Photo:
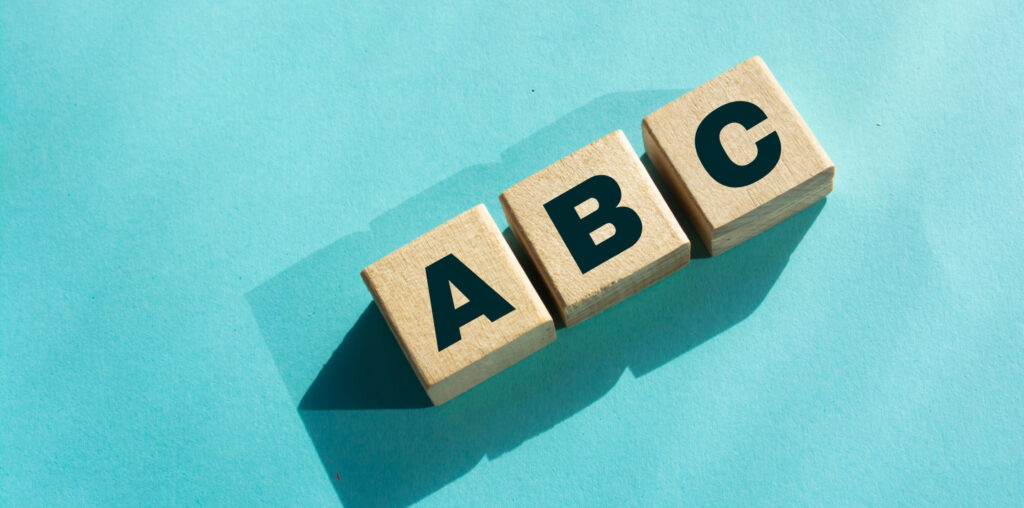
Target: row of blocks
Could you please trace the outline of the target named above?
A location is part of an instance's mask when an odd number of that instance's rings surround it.
[[[644,146],[652,162],[688,216],[711,255],[717,255],[763,231],[821,199],[832,190],[834,166],[762,60],[756,56],[655,111],[642,121]],[[377,261],[362,272],[363,279],[433,404],[441,405],[555,340],[555,326],[550,313],[485,207],[479,204]],[[690,258],[690,242],[622,131],[613,132],[507,189],[499,198],[509,225],[542,278],[556,312],[568,328],[608,308],[686,265]]]

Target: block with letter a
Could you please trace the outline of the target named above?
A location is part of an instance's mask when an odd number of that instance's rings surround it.
[[[552,318],[485,207],[478,205],[423,235],[364,269],[362,277],[432,402],[439,405],[462,393],[553,341],[556,335]]]

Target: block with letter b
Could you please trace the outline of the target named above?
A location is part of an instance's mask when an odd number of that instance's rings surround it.
[[[362,277],[432,402],[438,406],[554,341],[555,333],[552,318],[485,207],[478,205],[414,240],[364,269]]]
[[[619,302],[685,265],[690,259],[690,243],[622,131],[615,131],[518,183],[501,194],[500,199],[511,228],[536,266],[554,301],[556,309],[567,326],[572,326]]]
[[[717,255],[767,229],[823,198],[833,189],[834,166],[766,65],[759,57],[753,57],[647,116],[642,123],[645,148],[652,162],[678,199],[711,254]]]

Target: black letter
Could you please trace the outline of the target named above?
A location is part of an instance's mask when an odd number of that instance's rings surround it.
[[[617,206],[621,199],[621,189],[615,180],[605,175],[598,175],[587,180],[546,203],[544,207],[580,270],[584,274],[629,248],[639,240],[642,230],[642,221],[635,211],[629,208]],[[615,230],[614,235],[598,244],[594,243],[591,233],[606,224],[612,224]],[[586,216],[581,218],[576,211],[576,206],[591,198],[598,202],[598,208]]]
[[[727,124],[738,123],[749,130],[767,118],[766,114],[756,105],[742,100],[723,105],[712,112],[701,122],[696,131],[695,144],[698,158],[710,176],[720,184],[730,187],[742,187],[752,184],[765,176],[774,169],[780,158],[781,152],[781,144],[778,134],[774,131],[756,142],[758,151],[755,159],[745,166],[736,165],[730,159],[721,145],[720,136],[722,130]]]
[[[426,267],[426,275],[435,331],[436,340],[439,352],[461,339],[460,328],[483,314],[492,322],[515,310],[511,304],[504,299],[452,254],[450,254]],[[469,301],[455,309],[450,284],[455,286]]]

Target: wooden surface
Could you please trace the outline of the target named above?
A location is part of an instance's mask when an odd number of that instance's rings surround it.
[[[622,131],[615,131],[516,184],[501,194],[500,199],[511,228],[536,266],[552,296],[556,309],[566,326],[572,326],[621,301],[685,265],[690,259],[690,243]],[[598,175],[608,175],[618,183],[622,195],[620,205],[634,210],[643,222],[642,235],[635,244],[618,255],[584,274],[574,260],[544,208],[544,204],[584,181]],[[594,232],[595,242],[599,242],[613,232],[603,228]],[[592,210],[579,210],[582,216]]]
[[[763,231],[819,200],[832,191],[834,166],[776,80],[760,57],[753,57],[647,116],[642,123],[644,143],[650,159],[678,199],[711,254],[717,255]],[[726,187],[711,177],[702,165],[695,148],[695,136],[698,125],[714,110],[733,101],[751,102],[763,110],[768,118],[749,129],[737,124],[728,125],[721,130],[720,140],[729,158],[738,165],[746,164],[757,156],[756,141],[776,132],[781,142],[781,157],[773,170],[761,179],[745,187]]]
[[[484,205],[478,205],[421,236],[364,269],[362,276],[401,347],[433,403],[439,405],[469,389],[553,341],[555,337],[553,320]],[[461,340],[438,352],[425,271],[426,267],[452,253],[515,309],[493,322],[482,315],[460,328]],[[453,290],[454,303],[457,307],[465,302],[465,296]]]

